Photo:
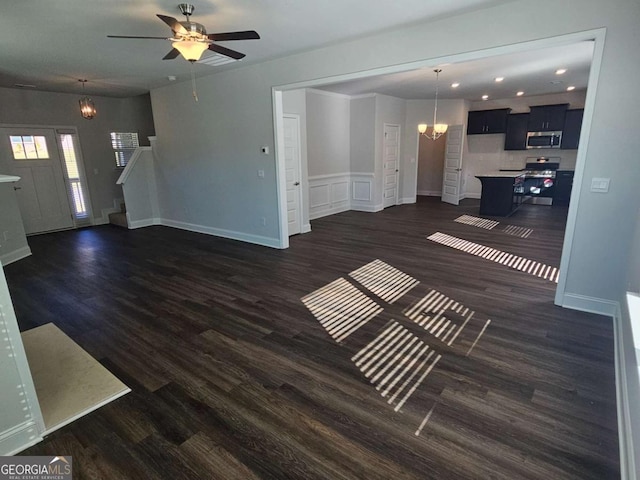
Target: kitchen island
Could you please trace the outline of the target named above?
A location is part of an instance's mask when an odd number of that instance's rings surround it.
[[[482,189],[479,215],[502,216],[508,216],[515,212],[522,202],[524,198],[524,180],[525,176],[524,172],[502,171],[495,171],[475,176],[481,181]]]

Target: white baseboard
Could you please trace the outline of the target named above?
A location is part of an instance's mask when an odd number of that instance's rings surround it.
[[[614,317],[619,308],[618,302],[609,300],[569,293],[565,293],[562,298],[561,306],[566,308],[613,317]]]
[[[109,214],[114,213],[118,213],[122,210],[119,208],[114,207],[110,208],[101,209],[101,217],[94,217],[92,225],[96,226],[109,224]]]
[[[346,204],[331,208],[326,208],[328,209],[309,213],[309,220],[313,220],[343,212],[348,211],[352,208],[347,204]]]
[[[422,196],[435,196],[439,197],[443,194],[442,193],[441,191],[421,190],[418,190],[417,193],[417,195]]]
[[[399,204],[415,204],[416,202],[416,197],[415,196],[413,197],[400,198],[399,200]]]
[[[383,205],[351,205],[351,209],[349,210],[357,211],[375,213],[383,210]]]
[[[29,256],[32,254],[31,250],[29,246],[25,246],[17,250],[3,254],[0,258],[0,264],[5,266]]]
[[[280,240],[276,238],[267,237],[222,229],[167,219],[161,219],[161,225],[199,233],[237,240],[259,245],[281,249]]]
[[[128,222],[128,229],[134,229],[146,227],[156,225],[162,225],[162,219],[158,218],[153,218],[131,221],[127,216]]]
[[[310,224],[304,224],[301,229],[301,233],[307,233],[311,232],[312,229]]]

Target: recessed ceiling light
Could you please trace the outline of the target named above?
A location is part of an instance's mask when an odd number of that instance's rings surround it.
[[[555,74],[557,75],[561,75],[565,73],[566,73],[567,69],[562,68],[557,70],[556,70]]]
[[[569,91],[575,90],[576,87],[574,86],[568,86],[566,90]]]
[[[519,91],[515,94],[518,96],[520,96],[524,95],[524,91]]]
[[[503,81],[504,79],[504,77],[496,77],[495,80],[495,82],[499,82],[498,83]]]
[[[485,94],[486,95],[482,95],[482,100],[486,100],[490,97],[489,96]]]
[[[455,88],[459,87],[460,83],[452,83],[451,86],[451,88]]]

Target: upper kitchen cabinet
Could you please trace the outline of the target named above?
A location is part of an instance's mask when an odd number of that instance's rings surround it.
[[[522,113],[518,114],[512,114],[508,115],[506,130],[504,150],[526,150],[526,143],[528,130],[529,114],[527,113]]]
[[[528,130],[530,132],[553,131],[562,131],[564,126],[565,117],[569,104],[559,104],[557,105],[550,105],[530,107]]]
[[[566,113],[561,144],[561,149],[577,149],[578,147],[579,140],[584,110],[582,109],[577,109],[573,110],[568,110]]]
[[[470,111],[468,115],[467,134],[486,134],[505,133],[507,125],[507,118],[511,109],[501,109],[478,111]]]

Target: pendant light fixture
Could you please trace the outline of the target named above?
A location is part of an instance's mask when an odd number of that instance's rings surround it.
[[[97,112],[93,101],[90,97],[86,96],[79,100],[80,111],[83,118],[90,120],[95,117]],[[86,79],[79,79],[78,81],[82,83],[83,93],[84,91],[84,86],[87,81]]]
[[[419,133],[424,136],[433,140],[436,140],[442,136],[446,132],[448,128],[448,124],[441,124],[437,123],[437,116],[438,94],[438,87],[439,73],[443,70],[439,69],[435,69],[434,71],[436,74],[436,83],[435,102],[434,109],[433,128],[431,133],[427,135],[427,124],[419,124],[418,129]]]

